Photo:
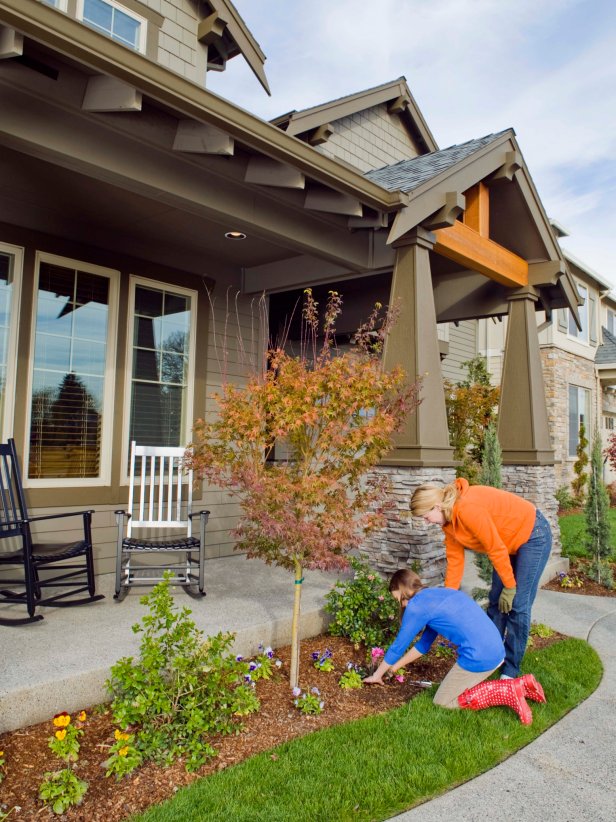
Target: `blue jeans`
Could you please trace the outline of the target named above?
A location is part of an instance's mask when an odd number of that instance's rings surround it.
[[[513,601],[512,610],[507,614],[500,613],[498,606],[499,597],[504,586],[496,571],[493,572],[487,613],[498,629],[504,640],[505,650],[505,660],[500,673],[514,678],[519,676],[521,662],[525,652],[531,623],[531,610],[538,588],[539,580],[551,553],[552,537],[550,526],[542,512],[537,510],[534,528],[527,542],[520,547],[516,554],[510,555],[511,564],[516,581],[516,594]]]

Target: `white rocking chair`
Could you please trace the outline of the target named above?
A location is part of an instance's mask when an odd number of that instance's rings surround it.
[[[164,571],[172,571],[175,575],[171,583],[185,586],[186,592],[195,597],[205,596],[204,583],[204,559],[205,531],[210,511],[192,512],[192,472],[184,472],[181,464],[186,449],[175,447],[138,446],[133,440],[131,447],[128,511],[115,511],[118,528],[115,587],[114,599],[122,600],[133,585],[151,585],[162,580]],[[167,555],[170,560],[164,563],[135,565],[133,561],[136,555],[149,556],[153,554]],[[199,515],[199,538],[192,536],[192,520]]]

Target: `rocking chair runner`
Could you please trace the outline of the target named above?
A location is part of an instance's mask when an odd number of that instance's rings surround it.
[[[115,600],[123,599],[132,585],[149,585],[162,580],[164,571],[174,571],[173,584],[182,585],[191,596],[204,596],[205,531],[210,511],[192,512],[192,472],[184,472],[181,467],[185,449],[176,447],[139,446],[133,441],[131,447],[128,511],[115,511],[118,527],[116,566]],[[175,562],[135,565],[133,561],[136,556],[146,557],[154,554],[165,555],[171,560],[175,554]],[[199,515],[199,538],[192,536],[192,519]]]
[[[104,595],[95,595],[95,581],[92,552],[91,523],[92,511],[80,511],[32,517],[28,515],[14,440],[10,438],[6,444],[0,444],[0,540],[11,540],[9,550],[0,550],[0,567],[3,571],[0,586],[11,585],[10,589],[0,588],[0,603],[26,604],[28,617],[0,618],[0,625],[21,625],[43,620],[43,615],[34,613],[38,606],[66,607],[90,603],[103,599]],[[36,522],[59,519],[81,515],[83,522],[83,539],[69,543],[33,543],[30,524]],[[43,597],[45,589],[67,589]],[[4,576],[4,567],[11,567],[11,575]],[[74,599],[75,595],[85,592],[88,596]],[[51,570],[58,572],[49,576]]]

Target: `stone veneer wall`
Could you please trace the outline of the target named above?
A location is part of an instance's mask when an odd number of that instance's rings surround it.
[[[391,494],[394,499],[398,515],[391,516],[385,529],[371,535],[362,550],[366,554],[371,565],[386,577],[391,576],[397,569],[412,568],[416,562],[421,566],[420,575],[427,584],[434,586],[443,583],[445,568],[445,555],[441,529],[410,518],[409,509],[410,500],[415,488],[424,483],[447,484],[455,479],[455,468],[380,467],[376,470],[387,475],[391,483]]]
[[[443,582],[446,562],[443,537],[441,529],[410,518],[409,511],[410,499],[416,487],[424,483],[448,484],[455,478],[455,468],[430,468],[382,467],[375,470],[387,474],[391,483],[391,493],[400,516],[391,516],[385,529],[370,536],[362,549],[371,565],[383,575],[389,578],[397,569],[412,568],[418,563],[420,576],[428,585],[435,586]],[[554,495],[556,488],[556,475],[554,466],[531,466],[510,465],[502,467],[503,488],[530,500],[543,512],[552,527],[553,537],[552,560],[560,558],[561,546],[557,512],[557,503]]]
[[[576,459],[568,454],[569,403],[568,390],[570,384],[591,390],[591,429],[586,434],[593,432],[597,407],[597,382],[594,362],[556,347],[542,347],[541,352],[549,427],[555,458],[556,487],[570,484],[573,478],[573,463]]]

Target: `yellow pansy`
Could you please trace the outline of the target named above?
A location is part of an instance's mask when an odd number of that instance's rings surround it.
[[[86,720],[87,716],[86,712],[87,711],[83,710],[78,713],[77,717],[78,721],[83,722]]]
[[[66,729],[62,729],[55,732],[55,737],[60,741],[64,740],[65,737],[67,732]]]
[[[124,733],[116,729],[114,733],[114,738],[115,736],[116,741],[124,741],[128,740],[130,735],[128,733]]]
[[[120,756],[124,757],[128,754],[129,748],[128,746],[125,746],[118,750],[119,757]]]
[[[53,719],[53,725],[57,727],[64,728],[68,726],[71,722],[71,718],[69,714],[65,712],[63,712],[56,715]]]

